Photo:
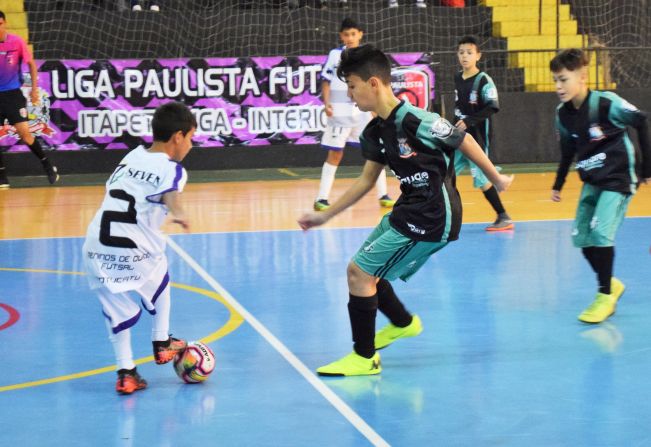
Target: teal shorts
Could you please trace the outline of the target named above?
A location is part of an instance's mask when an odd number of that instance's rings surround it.
[[[607,247],[614,246],[616,233],[623,220],[632,195],[605,190],[589,184],[584,184],[580,196],[572,236],[574,247]]]
[[[448,242],[430,242],[416,241],[401,234],[392,227],[389,222],[390,213],[385,216],[372,232],[358,251],[353,257],[353,262],[362,270],[370,275],[390,281],[399,278],[406,281],[419,270],[429,257],[447,245]]]
[[[454,161],[455,173],[458,177],[467,167],[470,171],[471,175],[473,179],[473,184],[474,188],[481,188],[490,182],[481,169],[478,168],[473,162],[466,158],[460,150],[455,150],[455,156]]]

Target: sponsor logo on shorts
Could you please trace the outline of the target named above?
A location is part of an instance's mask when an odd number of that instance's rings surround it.
[[[597,216],[593,216],[592,220],[591,218],[590,226],[591,230],[595,230],[598,226],[599,224],[599,220]]]
[[[407,223],[408,226],[411,232],[418,234],[423,235],[425,234],[425,230],[410,223]]]
[[[363,251],[367,253],[369,253],[373,251],[374,250],[374,246],[373,244],[369,244],[369,245],[363,248]]]

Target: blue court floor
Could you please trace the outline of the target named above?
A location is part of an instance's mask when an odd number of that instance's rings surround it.
[[[420,337],[400,341],[381,352],[384,371],[380,376],[318,379],[310,371],[351,351],[345,266],[370,229],[351,229],[175,235],[169,251],[172,292],[172,334],[192,340],[206,339],[216,354],[217,370],[205,384],[183,385],[169,365],[157,366],[150,361],[149,318],[145,313],[133,333],[134,352],[150,388],[128,397],[114,393],[113,356],[98,303],[81,272],[80,238],[0,240],[0,358],[0,446],[367,446],[650,446],[651,308],[651,218],[629,218],[623,223],[617,243],[615,274],[628,286],[615,315],[602,325],[588,326],[576,320],[578,313],[592,301],[596,286],[594,275],[570,239],[571,221],[521,222],[512,234],[486,234],[481,225],[464,225],[460,239],[436,254],[410,282],[393,285],[410,310],[421,316],[425,329]]]

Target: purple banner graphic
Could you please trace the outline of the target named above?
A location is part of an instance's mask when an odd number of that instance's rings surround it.
[[[80,60],[38,61],[40,104],[33,107],[29,101],[29,84],[22,88],[27,97],[30,129],[53,150],[94,150],[127,149],[151,142],[151,119],[156,106],[171,100],[181,101],[190,106],[197,119],[198,128],[193,139],[199,147],[222,147],[242,145],[317,144],[327,122],[321,97],[320,73],[327,56],[304,56],[300,57],[265,57],[135,60]],[[396,95],[426,109],[434,98],[434,74],[425,55],[418,53],[390,54],[393,65],[392,84]],[[5,122],[0,124],[0,147],[11,152],[27,151],[27,147],[16,140],[15,130]]]

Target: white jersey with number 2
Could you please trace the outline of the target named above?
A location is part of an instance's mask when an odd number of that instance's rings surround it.
[[[104,287],[113,293],[117,293],[139,289],[154,272],[167,272],[167,262],[165,254],[166,242],[160,227],[164,223],[168,210],[163,201],[163,194],[173,191],[182,191],[187,180],[187,174],[184,168],[165,153],[151,152],[140,146],[125,156],[106,183],[106,193],[102,204],[89,226],[83,248],[84,259],[90,285],[93,289]]]

